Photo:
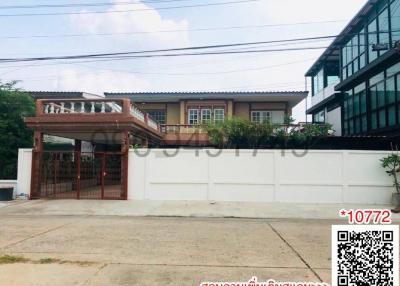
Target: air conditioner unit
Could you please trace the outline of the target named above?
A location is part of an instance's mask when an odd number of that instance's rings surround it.
[[[372,46],[372,50],[375,51],[380,51],[389,50],[389,44],[385,43],[387,44],[381,44],[377,43],[379,44],[373,44]]]

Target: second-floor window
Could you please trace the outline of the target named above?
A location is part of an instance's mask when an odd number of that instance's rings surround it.
[[[150,118],[152,118],[158,122],[158,123],[162,124],[166,124],[166,114],[165,110],[150,110],[146,112],[152,117]]]
[[[214,109],[214,123],[220,123],[224,121],[225,119],[225,114],[224,109]]]
[[[197,109],[189,109],[188,112],[188,124],[191,125],[195,125],[199,123],[199,110]]]
[[[225,109],[223,108],[217,108],[205,107],[203,108],[190,108],[188,109],[187,118],[187,123],[190,125],[203,124],[207,124],[212,122],[217,123],[223,122],[225,119]]]
[[[202,109],[201,112],[201,122],[204,124],[206,124],[211,122],[212,113],[211,109]]]
[[[251,118],[252,122],[260,123],[271,122],[272,122],[272,112],[270,111],[252,111],[251,114]]]
[[[254,122],[259,123],[263,123],[268,122],[276,124],[284,124],[285,112],[281,110],[276,110],[272,111],[268,110],[253,110],[255,111],[251,111],[251,121]]]

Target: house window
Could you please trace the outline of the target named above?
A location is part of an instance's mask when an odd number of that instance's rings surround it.
[[[319,112],[315,114],[314,113],[314,117],[313,119],[314,123],[325,123],[325,110],[323,110]]]
[[[151,110],[146,112],[151,116],[151,118],[155,120],[160,124],[166,124],[166,114],[165,110]]]
[[[272,115],[271,111],[252,111],[251,114],[251,118],[252,122],[259,123],[271,122],[272,120]]]
[[[212,108],[211,106],[203,106],[205,107],[193,108],[189,108],[188,111],[188,117],[187,124],[192,125],[201,123],[203,124],[207,124],[213,122],[217,123],[222,122],[224,121],[225,117],[225,109],[220,107],[216,108]]]
[[[199,110],[197,109],[189,109],[188,112],[188,124],[190,125],[194,125],[198,124],[199,120]]]
[[[216,123],[220,123],[224,121],[225,117],[224,109],[214,109],[214,122]]]
[[[202,109],[201,112],[201,122],[205,124],[210,123],[211,121],[211,113],[212,115],[211,109]]]

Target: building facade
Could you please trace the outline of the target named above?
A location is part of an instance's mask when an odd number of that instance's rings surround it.
[[[194,125],[203,124],[211,122],[221,122],[228,118],[234,117],[246,119],[256,122],[271,121],[272,123],[283,124],[285,117],[292,115],[292,108],[302,101],[307,96],[307,92],[174,92],[152,93],[145,92],[143,93],[105,93],[106,99],[119,98],[128,98],[162,125]]]
[[[309,70],[305,75],[312,79],[311,107],[306,111],[313,116],[313,122],[324,122],[333,124],[336,130],[340,129],[337,135],[384,135],[389,137],[400,135],[400,0],[370,0],[366,4]]]

